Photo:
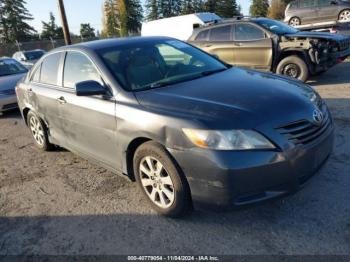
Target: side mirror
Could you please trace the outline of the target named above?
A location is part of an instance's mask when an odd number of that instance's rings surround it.
[[[210,55],[216,59],[220,60],[219,56],[215,54],[212,54]]]
[[[331,1],[330,4],[333,5],[337,5],[339,3],[336,1]]]
[[[96,81],[88,80],[90,81],[86,81],[80,82],[75,85],[76,93],[77,96],[89,96],[100,95],[104,95],[107,93],[105,88],[99,83]]]
[[[24,61],[26,60],[22,57],[21,56],[20,61]]]

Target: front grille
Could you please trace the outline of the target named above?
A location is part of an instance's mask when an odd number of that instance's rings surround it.
[[[342,51],[350,48],[350,38],[346,38],[346,39],[340,41],[339,44],[340,51]]]
[[[0,95],[15,95],[15,89],[8,89],[6,90],[0,90]]]
[[[332,121],[328,112],[325,112],[325,117],[321,125],[317,125],[307,120],[302,120],[288,124],[284,126],[282,126],[276,129],[290,141],[296,145],[306,145],[311,143],[315,141],[323,135],[329,131],[332,126]]]

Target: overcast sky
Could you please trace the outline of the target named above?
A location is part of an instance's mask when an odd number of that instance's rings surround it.
[[[103,0],[64,0],[68,20],[71,32],[78,34],[80,29],[80,23],[90,23],[96,30],[101,30],[102,26],[102,6]],[[27,7],[34,18],[34,20],[30,22],[35,28],[38,32],[41,32],[42,26],[41,21],[48,21],[49,17],[49,12],[52,11],[56,17],[57,21],[57,24],[60,24],[58,13],[57,0],[27,0]],[[241,4],[244,14],[247,15],[250,3],[250,0],[238,0],[237,2]]]

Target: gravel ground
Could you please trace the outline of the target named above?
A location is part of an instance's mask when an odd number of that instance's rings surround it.
[[[10,113],[0,117],[0,255],[59,254],[73,255],[124,254],[279,254],[350,254],[350,140],[350,62],[337,66],[316,80],[311,82],[330,106],[336,125],[336,140],[334,153],[329,161],[319,173],[303,190],[292,196],[238,211],[226,213],[196,212],[183,220],[173,220],[158,216],[152,211],[135,184],[129,182],[64,150],[47,153],[40,152],[33,144],[30,134],[17,112]]]

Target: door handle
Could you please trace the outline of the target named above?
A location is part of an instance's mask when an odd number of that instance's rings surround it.
[[[211,47],[213,45],[209,44],[205,44],[204,47]]]
[[[61,97],[56,100],[61,104],[66,104],[67,102],[64,97]]]
[[[242,46],[242,43],[234,43],[234,45],[239,47]]]

